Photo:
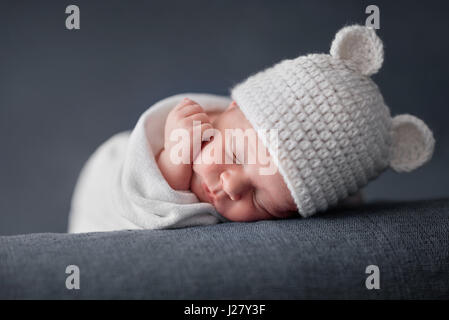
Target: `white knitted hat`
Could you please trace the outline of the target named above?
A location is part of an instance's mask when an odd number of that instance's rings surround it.
[[[256,130],[278,129],[278,150],[273,150],[273,144],[262,134],[261,139],[275,159],[281,174],[289,189],[301,215],[307,217],[334,205],[339,201],[354,193],[389,167],[399,172],[416,169],[431,158],[434,146],[434,139],[432,133],[422,120],[410,115],[400,115],[392,118],[377,85],[369,78],[381,68],[383,61],[383,45],[373,29],[356,25],[342,28],[336,35],[331,46],[330,54],[311,54],[283,61],[250,77],[232,89],[231,95],[247,118]]]

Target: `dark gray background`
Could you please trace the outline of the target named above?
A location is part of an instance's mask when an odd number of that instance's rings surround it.
[[[181,92],[200,92],[228,94],[229,88],[249,75],[285,58],[292,58],[309,52],[328,52],[331,41],[337,30],[347,23],[364,23],[366,5],[377,4],[381,12],[381,28],[378,32],[384,42],[386,53],[384,67],[375,77],[393,114],[410,113],[422,118],[432,129],[437,141],[434,158],[428,165],[410,174],[386,173],[366,188],[367,200],[390,199],[400,200],[448,197],[449,177],[448,171],[449,155],[448,103],[449,75],[448,45],[449,33],[449,3],[444,1],[212,1],[0,1],[0,235],[35,232],[65,232],[72,193],[79,172],[87,158],[99,144],[115,133],[132,128],[142,112],[159,99]],[[76,3],[81,9],[81,31],[65,30],[65,6]]]

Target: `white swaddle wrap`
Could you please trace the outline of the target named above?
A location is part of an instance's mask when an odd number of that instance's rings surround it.
[[[164,146],[164,128],[166,118],[171,109],[186,96],[197,102],[207,111],[224,110],[231,101],[228,97],[205,94],[195,94],[187,93],[169,97],[156,103],[143,113],[132,132],[123,132],[112,137],[101,145],[88,160],[81,173],[74,192],[69,220],[68,232],[73,233],[130,229],[151,229],[174,228],[201,225],[215,224],[226,220],[214,208],[211,204],[199,202],[197,198],[192,192],[175,190],[170,187],[162,175],[155,160],[155,156]]]

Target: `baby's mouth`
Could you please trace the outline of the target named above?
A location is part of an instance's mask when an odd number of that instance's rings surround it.
[[[224,191],[218,188],[212,189],[209,188],[205,182],[202,182],[201,185],[203,189],[204,190],[209,202],[212,204],[215,204],[218,200],[222,199],[225,195]]]
[[[205,192],[206,196],[208,200],[211,204],[214,204],[215,200],[215,196],[214,194],[209,188],[205,182],[202,182],[201,185],[203,189]]]

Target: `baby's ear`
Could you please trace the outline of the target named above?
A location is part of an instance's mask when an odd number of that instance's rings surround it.
[[[375,74],[382,67],[384,53],[382,42],[373,29],[368,27],[357,25],[345,27],[338,31],[331,45],[330,54],[334,57],[351,61],[353,64],[361,74],[368,76]]]
[[[419,167],[428,161],[432,157],[435,141],[432,132],[423,121],[411,115],[406,114],[397,116],[392,119],[392,142],[390,154],[390,167],[398,172],[409,172]]]

